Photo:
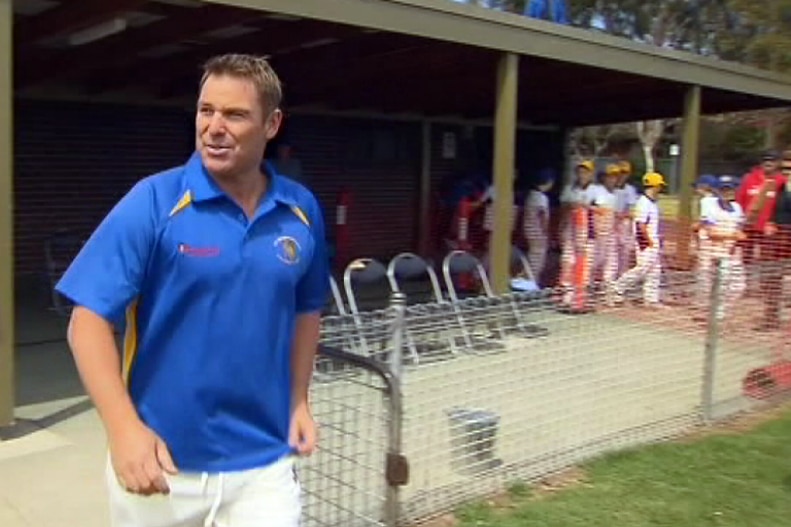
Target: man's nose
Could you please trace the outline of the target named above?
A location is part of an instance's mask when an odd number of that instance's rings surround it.
[[[215,112],[210,119],[208,128],[208,132],[213,135],[225,133],[225,124],[223,116],[219,112]]]

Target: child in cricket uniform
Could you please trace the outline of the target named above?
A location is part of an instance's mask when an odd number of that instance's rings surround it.
[[[621,170],[618,165],[612,164],[607,166],[600,185],[597,185],[592,205],[594,214],[596,254],[594,269],[594,275],[599,272],[606,289],[615,280],[618,268],[617,208],[618,198],[616,187]]]
[[[650,172],[643,176],[644,193],[637,201],[634,212],[634,230],[637,247],[636,266],[627,272],[614,283],[608,296],[608,302],[617,303],[622,302],[624,293],[636,286],[639,282],[643,281],[643,298],[644,306],[648,308],[658,308],[662,307],[659,288],[661,275],[661,267],[659,229],[660,216],[657,201],[659,195],[666,185],[662,174]]]
[[[562,303],[564,307],[580,306],[585,303],[584,296],[589,282],[590,268],[592,264],[595,248],[590,228],[590,207],[595,195],[595,188],[593,181],[595,166],[592,161],[583,161],[576,166],[576,180],[564,189],[560,196],[561,212],[560,234],[562,247],[560,284],[564,292]],[[575,270],[583,270],[578,277]]]
[[[721,262],[721,290],[723,294],[719,300],[716,315],[718,319],[723,319],[726,311],[743,293],[746,288],[745,274],[742,254],[738,242],[744,239],[745,235],[743,231],[745,220],[744,210],[734,199],[739,184],[737,178],[726,175],[718,178],[715,188],[716,192],[704,207],[700,220],[700,230],[705,233],[707,241],[707,261],[698,274],[698,279],[704,290],[708,292],[710,301],[713,275],[716,270],[717,263]]]
[[[529,191],[525,200],[523,220],[524,224],[524,236],[528,243],[528,261],[536,280],[540,281],[545,266],[547,253],[549,245],[549,231],[550,211],[548,194],[554,183],[554,176],[551,171],[546,170],[541,172],[537,183],[534,188]]]
[[[486,238],[484,244],[488,247],[491,235],[494,225],[494,201],[497,200],[494,183],[492,180],[482,195],[477,201],[473,203],[473,208],[478,209],[484,206],[484,211],[483,228],[486,234]],[[519,208],[515,203],[513,206],[509,224],[509,232],[513,233],[515,225],[515,221],[518,214]],[[518,180],[518,170],[514,170],[512,177],[512,185]]]
[[[696,194],[698,198],[698,219],[692,224],[692,230],[695,237],[697,260],[696,268],[698,276],[710,276],[712,272],[712,263],[714,256],[707,229],[703,228],[703,219],[708,217],[710,207],[718,201],[716,190],[719,181],[715,175],[705,174],[700,176],[694,185]],[[710,281],[697,281],[697,290],[695,294],[695,303],[699,309],[705,312],[709,307],[711,285]]]
[[[620,171],[616,188],[616,208],[617,222],[616,226],[617,248],[617,267],[616,276],[619,277],[630,268],[635,250],[634,230],[632,213],[639,196],[637,189],[629,182],[632,172],[631,164],[627,161],[621,161],[618,165]]]

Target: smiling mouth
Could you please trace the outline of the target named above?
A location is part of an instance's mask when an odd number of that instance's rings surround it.
[[[211,154],[217,155],[224,154],[230,151],[232,147],[224,146],[210,145],[206,145],[206,150]]]

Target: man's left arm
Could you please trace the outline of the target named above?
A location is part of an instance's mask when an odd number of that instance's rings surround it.
[[[326,246],[325,230],[322,212],[316,200],[312,196],[305,210],[314,240],[314,249],[311,261],[296,290],[296,319],[291,354],[292,414],[289,442],[300,455],[309,455],[315,448],[317,437],[315,424],[310,410],[309,391],[320,334],[320,315],[329,294],[329,265]]]
[[[295,324],[295,331],[292,346],[291,368],[292,378],[292,409],[296,409],[302,405],[308,404],[308,394],[318,345],[320,328],[320,312],[298,313]]]

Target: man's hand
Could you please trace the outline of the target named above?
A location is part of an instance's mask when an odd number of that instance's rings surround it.
[[[310,456],[316,448],[317,442],[317,428],[309,407],[308,403],[304,402],[297,405],[292,413],[289,434],[289,444],[301,456]]]
[[[158,493],[169,494],[169,488],[164,473],[176,474],[177,470],[164,441],[149,428],[139,421],[109,433],[109,440],[112,465],[121,486],[129,492],[144,495],[150,495]]]
[[[772,223],[767,223],[764,228],[764,234],[768,236],[773,236],[778,233],[778,228],[776,224]]]

